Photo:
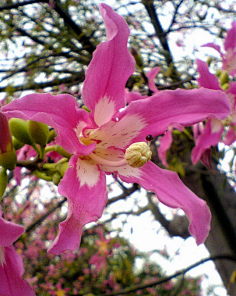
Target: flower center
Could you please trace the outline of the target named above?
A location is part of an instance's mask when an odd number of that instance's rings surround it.
[[[112,167],[118,167],[123,166],[127,164],[131,166],[132,167],[139,167],[143,166],[146,162],[150,160],[151,158],[152,153],[149,146],[150,145],[145,142],[139,142],[131,144],[128,148],[127,148],[123,159],[117,161],[113,161],[102,158],[94,153],[90,153],[89,157],[99,164],[106,165]]]

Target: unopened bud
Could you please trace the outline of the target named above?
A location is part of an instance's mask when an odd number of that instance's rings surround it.
[[[56,185],[58,185],[59,184],[62,177],[59,172],[55,172],[57,173],[53,174],[52,179],[53,183]]]
[[[59,172],[62,177],[63,177],[65,173],[68,168],[68,161],[63,163],[58,163],[56,166],[56,168]]]
[[[8,123],[8,121],[5,115],[0,112],[0,166],[2,166],[6,169],[10,170],[14,169],[17,161],[16,154],[13,146],[12,139]]]
[[[228,83],[224,83],[226,84],[221,85],[222,90],[226,91],[227,90],[229,89],[230,85]]]
[[[220,84],[221,86],[229,82],[229,76],[227,71],[223,71],[223,73],[222,71],[219,77]]]
[[[36,144],[38,144],[43,147],[47,145],[49,134],[49,130],[47,125],[43,123],[35,121],[28,120],[27,123],[27,127],[28,133],[29,135]]]
[[[138,142],[130,145],[126,150],[125,155],[125,159],[128,165],[132,166],[133,167],[140,167],[144,165],[145,163],[151,159],[152,153],[149,146],[146,142]]]
[[[0,202],[3,196],[8,183],[7,177],[7,173],[5,168],[1,167],[0,168]]]
[[[13,136],[12,139],[13,146],[15,150],[18,150],[22,148],[25,144],[21,142]]]
[[[25,144],[33,145],[32,144],[33,142],[28,133],[27,129],[27,125],[26,121],[25,121],[21,119],[15,118],[11,118],[9,122],[10,129],[13,136],[21,142]]]

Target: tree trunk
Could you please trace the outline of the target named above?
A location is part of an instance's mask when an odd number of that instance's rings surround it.
[[[183,180],[186,185],[200,197],[206,200],[211,210],[212,215],[211,230],[205,244],[211,256],[226,254],[236,257],[236,193],[226,180],[226,176],[217,169],[217,165],[213,162],[213,169],[207,169],[201,164],[197,166],[195,170],[189,170]],[[225,286],[228,290],[229,295],[236,296],[236,285],[229,282],[232,274],[236,269],[236,263],[233,261],[220,260],[215,262],[218,271]]]

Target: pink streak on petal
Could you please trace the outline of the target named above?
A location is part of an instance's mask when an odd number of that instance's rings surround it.
[[[92,175],[91,170],[84,172],[83,180],[87,179],[89,181],[82,186],[78,178],[76,169],[78,160],[78,156],[74,155],[70,160],[69,165],[70,166],[66,172],[58,187],[59,193],[67,197],[68,201],[68,214],[67,219],[60,224],[59,229],[59,233],[49,249],[49,253],[59,254],[66,250],[75,250],[79,247],[80,243],[83,225],[96,220],[100,218],[105,207],[107,200],[106,180],[104,172],[100,171],[97,165],[93,165],[95,177]],[[96,184],[88,179],[96,178],[94,179],[98,181]],[[99,172],[99,178],[96,177]]]
[[[154,136],[163,134],[169,126],[175,123],[185,126],[191,125],[195,123],[200,122],[212,115],[219,119],[225,119],[230,112],[230,105],[228,97],[222,91],[205,89],[204,87],[199,89],[189,90],[178,89],[176,90],[169,90],[163,91],[143,100],[136,101],[132,101],[125,110],[122,111],[119,116],[120,122],[125,116],[138,115],[146,126],[140,131],[139,135],[133,138],[133,142],[144,141],[146,136],[150,134]]]
[[[124,116],[118,121],[111,121],[105,124],[101,127],[91,132],[89,136],[92,139],[98,141],[97,148],[101,148],[103,149],[111,147],[115,147],[119,149],[125,149],[133,142],[133,138],[139,135],[140,131],[146,126],[146,123],[144,122],[142,114],[136,115],[138,114],[129,114],[129,113]]]
[[[23,279],[21,277],[24,271],[22,259],[21,258],[15,250],[13,246],[9,246],[4,248],[5,258],[5,262],[2,266],[0,263],[0,278],[1,282],[0,287],[0,295],[3,296],[36,296],[29,284]]]
[[[196,138],[195,142],[195,146],[192,150],[192,156],[191,154],[192,163],[195,165],[200,159],[204,152],[212,146],[214,146],[218,144],[223,131],[223,128],[222,123],[220,129],[216,133],[212,132],[212,128],[211,119],[209,119],[206,124],[205,127],[205,128],[200,135]]]
[[[196,61],[197,67],[197,71],[199,72],[200,76],[197,80],[199,85],[202,87],[204,87],[210,89],[221,90],[221,88],[218,80],[216,76],[211,73],[210,72],[207,63],[204,62],[200,60],[198,60]]]
[[[204,242],[209,233],[211,216],[210,211],[205,201],[199,198],[190,190],[184,185],[176,173],[166,170],[160,168],[149,161],[142,168],[136,169],[141,171],[141,177],[138,178],[134,177],[124,177],[120,175],[121,179],[126,182],[137,183],[141,185],[145,189],[154,192],[162,203],[172,208],[179,208],[183,210],[187,216],[190,222],[189,232],[195,237],[198,245]]]
[[[49,94],[31,94],[14,101],[2,108],[2,112],[7,116],[11,118],[13,117],[28,120],[40,121],[54,128],[58,135],[56,139],[57,144],[61,145],[64,149],[70,153],[74,153],[79,152],[84,155],[90,154],[94,147],[94,145],[86,146],[80,143],[74,130],[80,121],[88,122],[88,114],[84,109],[76,110],[76,102],[74,97],[66,94],[54,96],[48,93]]]
[[[82,97],[86,106],[92,111],[92,116],[94,113],[96,104],[105,97],[107,100],[111,101],[114,108],[109,108],[109,112],[104,114],[103,121],[99,120],[99,126],[109,121],[117,113],[119,109],[125,106],[124,90],[127,80],[134,71],[135,63],[133,58],[127,48],[127,41],[130,33],[128,26],[123,18],[113,11],[110,7],[105,4],[100,4],[100,10],[105,23],[107,34],[107,41],[100,44],[93,54],[93,58],[86,72],[86,77],[82,93]],[[94,118],[96,123],[97,112],[99,111],[97,108]]]

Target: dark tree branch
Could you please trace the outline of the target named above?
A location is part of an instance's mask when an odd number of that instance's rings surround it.
[[[186,268],[179,271],[173,274],[151,282],[152,283],[147,283],[138,285],[110,293],[97,295],[100,296],[109,296],[122,295],[126,294],[140,290],[158,285],[162,284],[171,280],[172,279],[185,274],[190,270],[206,262],[210,261],[223,260],[227,260],[231,261],[236,262],[236,257],[235,257],[228,255],[219,255],[217,256],[209,257],[195,263]]]
[[[30,225],[26,228],[25,233],[29,233],[35,229],[37,227],[51,214],[62,206],[67,200],[66,198],[62,198],[64,199],[62,200],[52,207],[44,214],[37,219]]]
[[[53,81],[38,83],[29,83],[25,85],[13,86],[10,87],[10,92],[17,92],[27,90],[37,90],[43,88],[50,87],[54,87],[59,85],[63,83],[63,84],[67,84],[69,83],[74,85],[77,84],[82,83],[80,82],[84,81],[85,75],[83,71],[82,70],[79,74],[72,78],[70,76],[69,78],[55,79]],[[0,92],[2,92],[6,91],[6,87],[0,87]]]
[[[155,7],[153,3],[153,1],[147,0],[143,0],[142,2],[145,7],[147,11],[151,21],[154,27],[156,34],[156,35],[158,38],[159,39],[164,51],[165,51],[165,56],[166,62],[168,66],[172,63],[173,63],[173,59],[171,53],[167,40],[167,32],[164,31],[159,20],[158,16],[157,16]]]

